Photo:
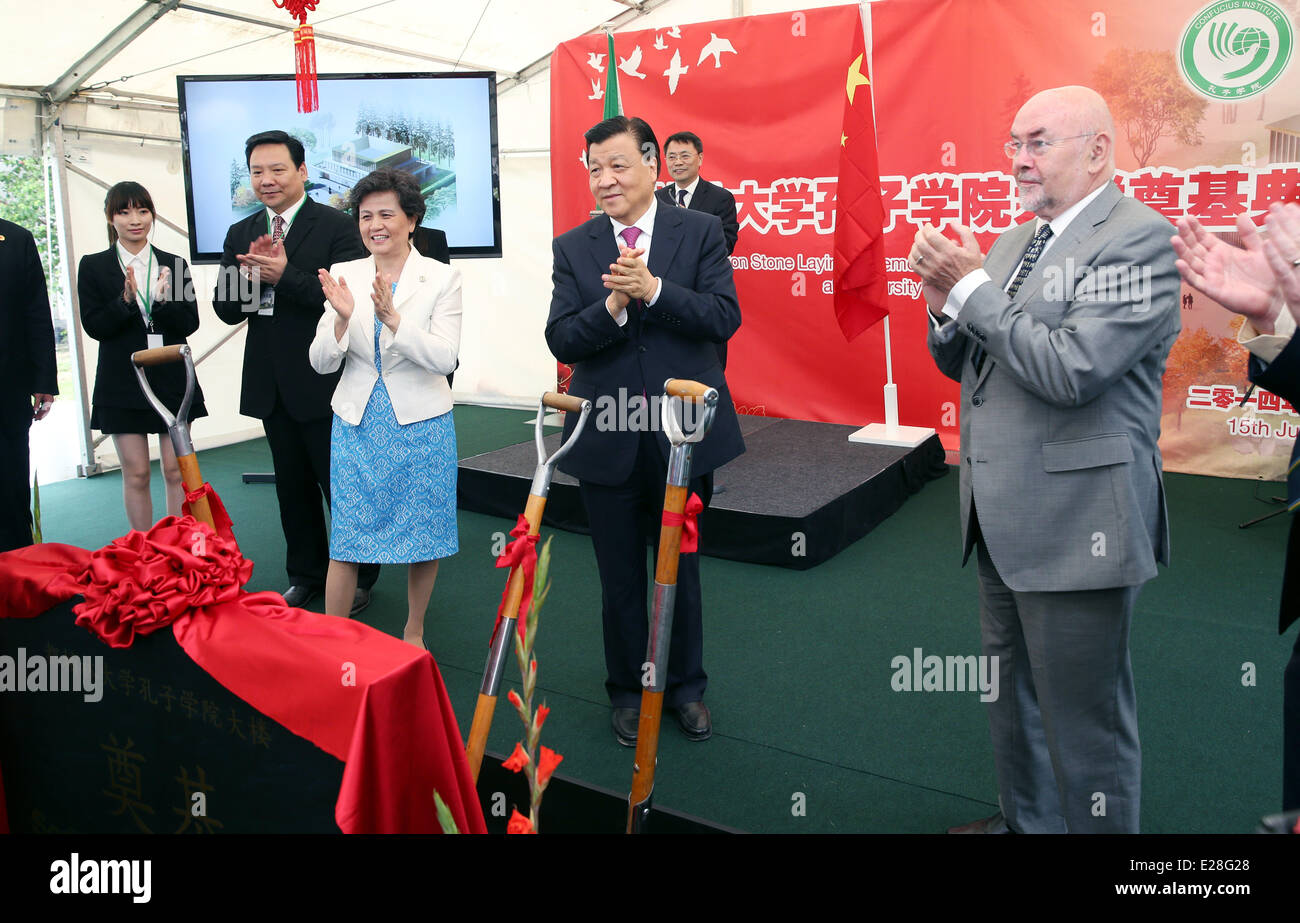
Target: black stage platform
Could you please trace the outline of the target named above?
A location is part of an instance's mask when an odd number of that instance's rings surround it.
[[[915,449],[857,444],[847,441],[854,426],[741,415],[740,424],[748,451],[715,473],[715,494],[701,521],[701,552],[710,556],[804,570],[829,559],[889,517],[928,481],[947,474],[944,450],[936,435]],[[461,509],[513,519],[523,512],[536,461],[535,443],[531,440],[459,461],[458,504]],[[557,471],[552,482],[543,524],[549,527],[586,534],[588,530],[576,480]],[[545,440],[548,454],[559,447],[560,433],[552,432]]]

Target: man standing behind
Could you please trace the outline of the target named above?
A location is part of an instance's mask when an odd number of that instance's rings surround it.
[[[734,195],[724,187],[701,179],[700,170],[703,160],[702,140],[693,132],[684,131],[671,135],[665,142],[664,153],[668,169],[674,180],[674,184],[663,186],[656,194],[662,202],[714,215],[721,221],[727,255],[733,254],[738,237],[737,210]],[[722,342],[717,346],[721,367],[726,368],[727,342]]]
[[[1166,220],[1153,210],[1122,195],[1114,184],[1113,123],[1103,98],[1085,87],[1063,87],[1034,95],[1017,113],[1006,144],[1023,207],[1039,217],[1001,235],[984,258],[970,229],[958,226],[958,245],[927,224],[917,233],[909,262],[925,282],[933,322],[928,343],[940,371],[961,383],[961,513],[965,559],[977,549],[983,655],[997,658],[1002,694],[988,708],[1002,813],[952,832],[1138,832],[1140,810],[1140,749],[1129,647],[1130,624],[1138,591],[1169,555],[1158,437],[1165,361],[1179,330],[1178,279]]]
[[[250,137],[245,144],[252,188],[265,208],[230,227],[224,242],[221,274],[212,300],[218,317],[230,325],[248,319],[240,413],[262,419],[271,451],[282,526],[286,540],[289,587],[283,594],[288,605],[303,607],[323,589],[329,557],[327,532],[321,501],[329,502],[329,454],[332,413],[330,402],[340,374],[318,375],[309,365],[308,352],[325,300],[317,274],[321,268],[367,256],[354,221],[344,214],[313,201],[304,190],[308,178],[303,143],[282,131],[267,131]],[[379,566],[362,565],[352,615],[367,606]],[[237,268],[254,285],[232,285],[231,273]]]
[[[615,401],[618,421],[647,420],[646,427],[590,425],[558,467],[578,479],[590,524],[601,582],[604,639],[613,730],[620,744],[635,746],[647,642],[647,539],[653,537],[657,546],[667,470],[668,444],[656,421],[633,406],[662,393],[667,378],[693,379],[719,390],[721,400],[710,432],[693,450],[691,490],[707,505],[711,494],[711,471],[745,451],[716,348],[739,328],[740,312],[721,228],[715,219],[678,208],[658,207],[654,189],[659,170],[659,149],[651,127],[641,119],[618,116],[597,124],[585,134],[590,190],[603,213],[553,240],[553,298],[545,333],[554,357],[574,367],[569,393],[601,405]],[[698,552],[680,556],[665,705],[677,710],[680,727],[690,740],[705,740],[711,735],[711,717],[702,700],[708,679],[702,665],[702,627]],[[575,415],[568,414],[565,425],[565,439],[576,425]]]
[[[30,506],[30,468],[28,435],[30,424],[47,416],[57,391],[54,337],[45,276],[32,234],[13,223],[0,219],[0,552],[30,545],[33,539]]]

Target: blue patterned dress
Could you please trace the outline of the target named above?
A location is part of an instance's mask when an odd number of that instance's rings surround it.
[[[457,451],[452,412],[406,425],[398,423],[381,373],[358,426],[333,416],[330,464],[332,520],[329,557],[335,560],[366,563],[409,563],[441,559],[458,551],[456,516]],[[382,322],[374,318],[374,362],[382,374],[379,340]]]

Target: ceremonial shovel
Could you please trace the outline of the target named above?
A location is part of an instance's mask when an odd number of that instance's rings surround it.
[[[546,392],[540,400],[535,426],[537,463],[524,513],[529,526],[528,535],[536,536],[539,532],[555,465],[581,435],[592,407],[591,401],[565,394]],[[472,779],[477,782],[484,750],[493,717],[505,662],[523,595],[525,577],[523,568],[517,567],[511,570],[507,587],[507,597],[502,615],[495,627],[466,749]],[[571,436],[548,459],[545,454],[543,435],[543,418],[547,407],[581,414]]]
[[[632,787],[629,796],[628,833],[646,833],[651,807],[664,693],[668,675],[669,655],[684,510],[687,504],[693,444],[700,442],[711,426],[719,399],[718,390],[693,381],[670,379],[664,385],[666,397],[701,403],[704,407],[692,432],[685,435],[674,413],[671,399],[661,403],[661,422],[671,447],[668,464],[661,530],[657,557],[653,603],[648,640]]]
[[[174,345],[134,352],[131,357],[134,370],[145,397],[167,425],[170,438],[187,493],[191,493],[204,486],[191,439],[187,420],[192,401],[196,380],[191,350],[188,345]],[[178,415],[173,415],[152,391],[144,372],[145,367],[160,365],[183,360],[186,372],[186,388]],[[190,510],[195,519],[216,529],[207,497],[202,496],[190,503]]]

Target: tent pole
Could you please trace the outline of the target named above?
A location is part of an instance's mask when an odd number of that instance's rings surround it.
[[[81,462],[77,467],[78,476],[87,477],[102,473],[103,468],[96,460],[89,419],[90,402],[85,370],[85,357],[83,348],[79,301],[76,282],[75,259],[70,231],[70,205],[62,126],[57,119],[50,130],[54,160],[52,172],[56,186],[57,225],[62,259],[62,273],[63,285],[71,306],[69,344],[73,359],[72,368],[80,395],[81,426],[79,431],[81,448]]]

